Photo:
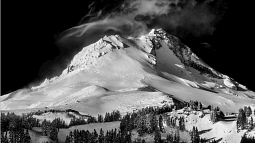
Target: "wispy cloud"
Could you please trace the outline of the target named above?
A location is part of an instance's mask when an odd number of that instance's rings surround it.
[[[83,41],[87,44],[91,43],[90,39],[88,35],[99,34],[97,35],[103,36],[108,33],[120,34],[124,36],[138,36],[147,32],[153,28],[162,28],[170,33],[180,37],[183,37],[187,35],[191,35],[197,37],[206,35],[210,35],[214,32],[215,28],[215,24],[220,20],[224,12],[224,0],[127,0],[119,5],[118,10],[112,11],[109,13],[104,13],[104,10],[94,11],[95,4],[93,2],[90,6],[91,10],[88,15],[93,17],[90,22],[84,23],[78,26],[71,28],[64,32],[63,37],[64,39],[73,38],[79,41]]]

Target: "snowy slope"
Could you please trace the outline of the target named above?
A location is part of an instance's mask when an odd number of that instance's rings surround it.
[[[195,100],[200,101],[204,104],[218,106],[224,111],[232,112],[236,112],[245,105],[255,106],[254,92],[250,91],[244,86],[238,83],[231,78],[216,71],[204,63],[192,52],[190,48],[180,42],[178,38],[166,33],[162,29],[152,30],[152,31],[146,35],[137,38],[129,37],[123,37],[118,35],[106,36],[95,43],[83,48],[80,52],[76,54],[71,62],[60,76],[45,80],[41,85],[7,95],[1,98],[1,110],[6,110],[30,108],[56,107],[69,108],[74,108],[79,111],[91,114],[103,113],[109,110],[120,109],[124,112],[132,108],[140,108],[147,105],[159,105],[163,101],[173,102],[167,97],[170,95],[176,98],[186,101]],[[149,86],[156,89],[159,92],[138,91],[140,88]],[[85,109],[80,107],[87,107]]]

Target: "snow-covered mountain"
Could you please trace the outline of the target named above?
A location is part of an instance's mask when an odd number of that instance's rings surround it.
[[[220,107],[222,111],[229,112],[237,112],[239,108],[248,105],[255,109],[255,93],[251,91],[231,78],[215,70],[202,61],[189,47],[185,45],[176,37],[167,33],[161,29],[153,29],[151,32],[138,38],[130,37],[123,37],[118,35],[106,36],[95,43],[83,48],[80,52],[76,54],[71,62],[60,76],[45,80],[41,85],[27,89],[22,89],[1,97],[1,110],[53,107],[64,108],[71,108],[91,115],[105,112],[113,109],[117,109],[124,112],[150,105],[162,105],[163,101],[172,102],[170,96],[185,101],[196,100],[201,102],[206,105],[211,105]],[[143,90],[145,89],[154,89],[152,90]]]

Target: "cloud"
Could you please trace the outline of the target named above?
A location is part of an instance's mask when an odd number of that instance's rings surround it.
[[[224,0],[125,0],[118,4],[109,11],[107,11],[103,8],[96,10],[97,3],[93,3],[89,6],[91,10],[86,16],[91,16],[91,18],[86,22],[78,26],[69,29],[64,32],[60,41],[71,41],[73,40],[81,42],[81,47],[85,46],[94,42],[105,35],[110,34],[119,34],[125,36],[139,36],[142,34],[147,33],[150,29],[155,28],[161,28],[174,35],[178,37],[200,37],[205,36],[212,35],[216,28],[215,26],[222,17],[224,13],[225,9]]]

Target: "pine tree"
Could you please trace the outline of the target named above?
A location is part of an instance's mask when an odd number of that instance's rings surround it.
[[[67,134],[66,138],[65,143],[71,143],[70,138]]]
[[[9,132],[9,142],[11,143],[15,142],[14,132],[15,131],[11,130]]]
[[[200,139],[197,127],[194,129],[196,129],[195,132],[195,136],[196,134],[195,138],[196,142],[199,143],[200,141]]]
[[[1,133],[1,143],[8,143],[8,140],[7,135],[2,132]],[[7,131],[6,130],[6,132],[7,132]]]
[[[93,142],[97,142],[98,135],[96,130],[94,128],[93,137]]]
[[[216,108],[212,110],[211,113],[210,118],[213,123],[217,122],[217,108]]]
[[[194,133],[195,127],[193,125],[193,128],[191,132],[190,131],[191,142],[194,143],[195,137]]]
[[[104,132],[101,127],[100,132],[98,139],[99,143],[103,143],[104,141]]]
[[[247,110],[248,109],[247,106],[244,106],[244,112],[245,114],[248,113]]]
[[[23,128],[22,127],[18,127],[16,131],[17,137],[17,142],[23,142],[23,141],[25,138],[25,133]]]
[[[47,134],[47,123],[46,119],[44,119],[41,126],[43,133],[44,136],[48,135]]]
[[[152,114],[152,117],[150,121],[150,126],[152,127],[150,127],[152,131],[156,131],[155,130],[157,127],[157,122],[156,115],[154,114]]]
[[[179,131],[178,129],[175,133],[174,138],[174,143],[179,143],[180,139],[180,136]]]
[[[131,143],[132,142],[132,138],[130,137],[132,137],[131,132],[128,132],[126,135],[125,139],[126,143]]]
[[[167,134],[167,135],[166,139],[167,143],[172,143],[173,142],[173,138],[172,134]]]
[[[252,116],[249,123],[249,128],[251,131],[254,127],[253,120]]]
[[[70,143],[74,143],[74,136],[72,131],[70,131],[69,134],[69,139]]]
[[[110,118],[109,120],[109,113],[107,111],[104,118],[104,122],[109,122]]]
[[[160,131],[158,127],[157,126],[155,130],[154,143],[161,143],[161,136]]]
[[[58,130],[55,125],[52,125],[50,128],[50,134],[48,135],[50,139],[54,141],[58,141]]]
[[[98,115],[98,122],[101,123],[104,121],[103,116],[102,115]]]
[[[190,134],[192,143],[199,143],[200,139],[197,127],[194,127],[193,125],[193,129],[191,133]]]
[[[245,111],[246,117],[248,117],[252,114],[252,110],[251,110],[250,106],[248,106],[246,112]]]
[[[166,122],[167,126],[171,126],[171,120],[169,116],[168,115]]]
[[[137,127],[137,131],[139,135],[139,136],[143,136],[143,134],[147,132],[146,121],[146,116],[143,116],[139,118],[138,121]]]
[[[237,129],[242,128],[240,129],[244,129],[246,125],[246,116],[244,111],[241,107],[239,110],[239,113],[237,119]]]
[[[179,122],[179,127],[181,131],[184,131],[185,129],[185,122],[184,117],[180,117]]]
[[[202,103],[200,102],[198,102],[198,110],[202,110]]]
[[[31,138],[29,134],[28,130],[27,128],[24,136],[24,143],[29,143],[31,140]]]
[[[161,115],[159,115],[159,128],[161,132],[164,132],[163,121],[163,119]]]

